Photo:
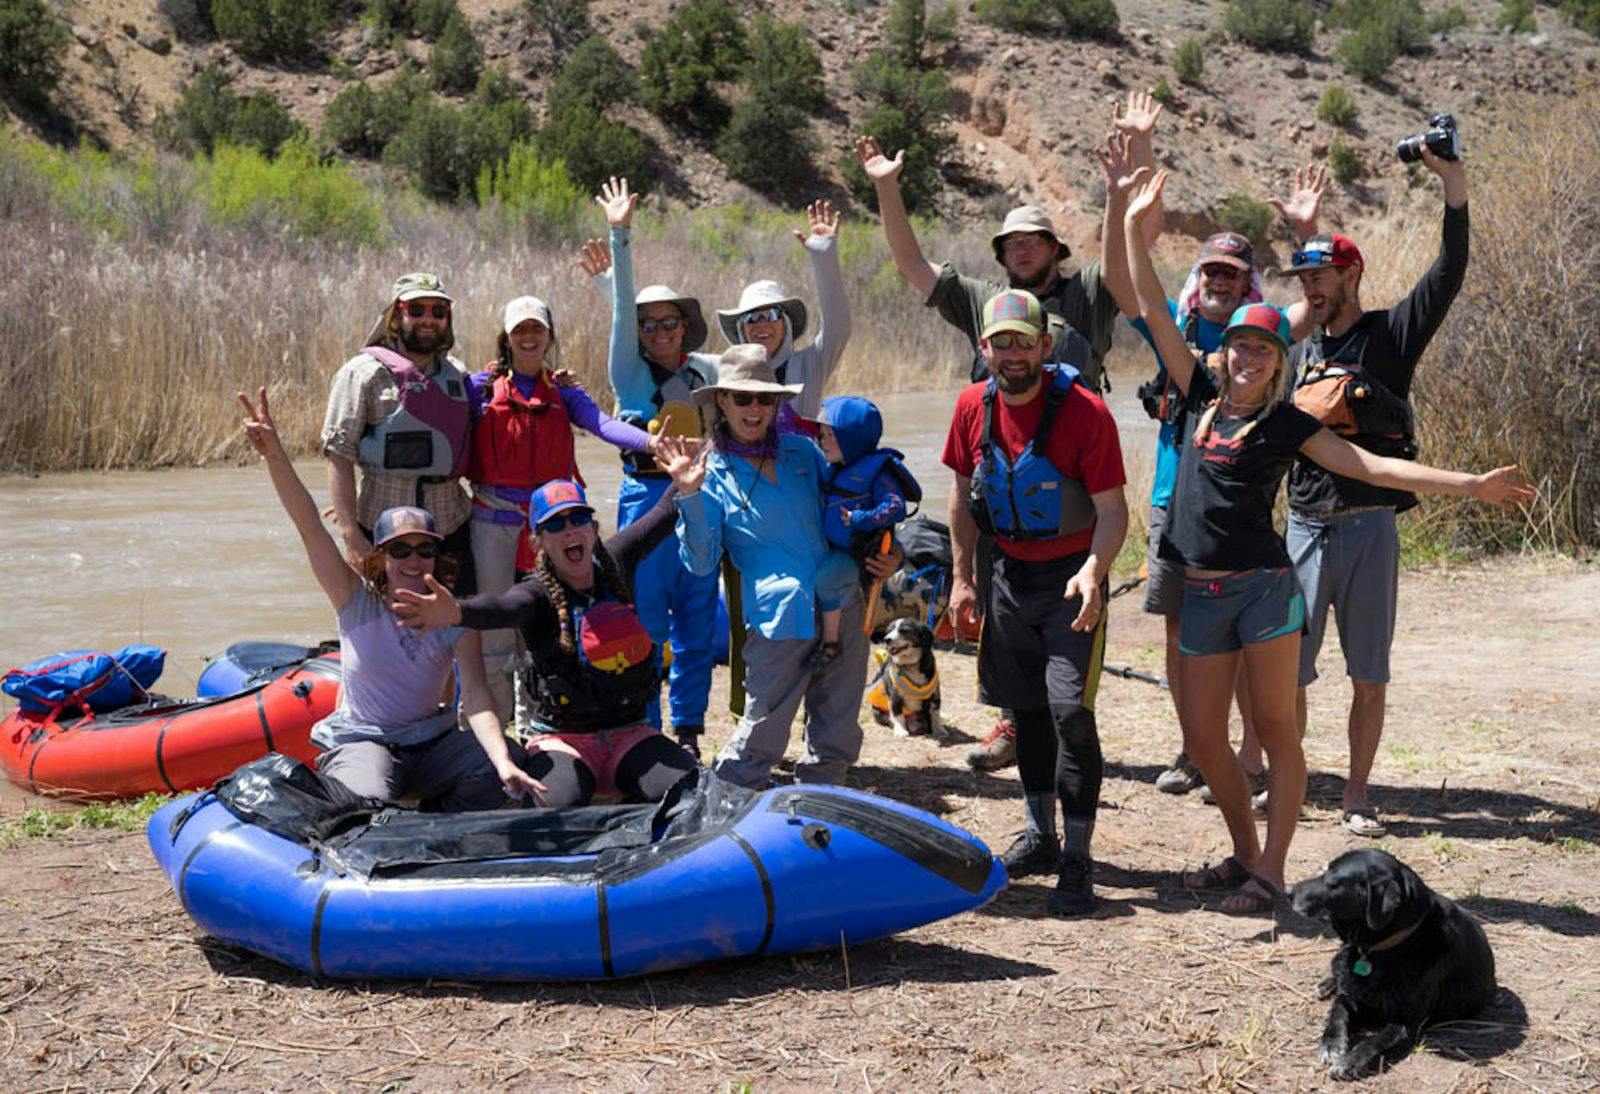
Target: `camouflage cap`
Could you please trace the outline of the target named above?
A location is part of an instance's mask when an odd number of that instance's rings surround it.
[[[417,272],[402,275],[394,282],[392,299],[401,302],[422,298],[438,298],[453,303],[453,298],[443,290],[441,279],[436,274]]]

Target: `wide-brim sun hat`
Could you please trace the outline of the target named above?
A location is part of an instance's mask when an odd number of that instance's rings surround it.
[[[1223,334],[1224,346],[1235,334],[1251,331],[1269,336],[1287,353],[1290,347],[1290,323],[1285,313],[1270,304],[1262,303],[1243,304],[1234,311]]]
[[[1057,246],[1057,262],[1070,257],[1072,249],[1058,236],[1051,219],[1042,207],[1034,205],[1024,205],[1011,210],[1007,215],[1000,230],[991,236],[991,247],[997,261],[1003,265],[1003,241],[1006,236],[1021,233],[1043,234],[1048,236]]]
[[[717,311],[720,328],[730,344],[737,345],[744,341],[738,329],[739,317],[751,311],[774,306],[784,311],[789,318],[791,339],[799,339],[807,327],[808,315],[805,303],[799,298],[787,294],[775,280],[760,280],[746,285],[735,308]]]
[[[695,298],[683,295],[666,284],[655,284],[646,287],[636,295],[636,307],[654,303],[666,303],[675,306],[688,322],[681,347],[683,353],[690,353],[704,346],[708,336],[708,325],[703,316],[700,302]]]
[[[803,391],[804,384],[785,385],[778,382],[765,348],[757,344],[736,344],[723,352],[718,361],[718,380],[716,384],[697,389],[691,394],[696,405],[703,407],[714,405],[716,394],[721,391],[776,395],[781,399],[793,398]]]

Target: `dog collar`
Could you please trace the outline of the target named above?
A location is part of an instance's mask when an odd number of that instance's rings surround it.
[[[1358,949],[1358,958],[1352,965],[1352,971],[1358,976],[1367,976],[1372,972],[1372,966],[1368,958],[1369,953],[1382,952],[1397,946],[1411,936],[1420,926],[1423,920],[1418,921],[1390,935],[1370,946]]]

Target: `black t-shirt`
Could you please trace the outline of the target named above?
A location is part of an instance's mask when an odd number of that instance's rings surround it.
[[[1289,566],[1288,553],[1273,523],[1273,505],[1281,482],[1302,444],[1323,427],[1316,419],[1285,401],[1264,415],[1241,441],[1238,436],[1252,419],[1216,416],[1203,446],[1195,441],[1194,432],[1208,403],[1218,396],[1218,386],[1204,365],[1196,365],[1185,400],[1185,432],[1178,437],[1181,459],[1169,515],[1159,547],[1159,557],[1203,569],[1232,570]]]
[[[1469,221],[1466,205],[1459,208],[1444,207],[1441,248],[1433,264],[1405,299],[1388,310],[1366,311],[1351,328],[1337,337],[1322,335],[1322,355],[1327,361],[1357,364],[1393,395],[1408,399],[1416,365],[1444,319],[1463,282],[1468,262]],[[1416,495],[1336,475],[1307,458],[1297,460],[1289,479],[1289,501],[1292,509],[1316,513],[1357,506],[1384,505],[1403,511],[1417,505]],[[1293,349],[1288,362],[1293,377],[1299,375],[1305,354],[1305,342]],[[1359,436],[1352,443],[1363,444]]]

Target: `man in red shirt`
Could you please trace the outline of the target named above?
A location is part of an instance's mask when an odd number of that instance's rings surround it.
[[[1011,290],[992,297],[984,306],[981,344],[991,376],[959,395],[942,459],[956,474],[949,505],[955,570],[950,607],[956,618],[979,606],[973,559],[980,529],[994,537],[997,550],[982,612],[984,620],[979,652],[979,702],[1016,711],[1018,766],[1027,805],[1027,828],[1002,857],[1012,878],[1056,871],[1059,878],[1049,906],[1056,915],[1075,915],[1094,910],[1090,848],[1103,768],[1093,708],[1103,650],[1107,572],[1128,531],[1124,473],[1116,427],[1109,409],[1066,367],[1044,370],[1051,342],[1041,304],[1027,291]],[[1055,802],[1060,797],[1064,839],[1056,835]]]

